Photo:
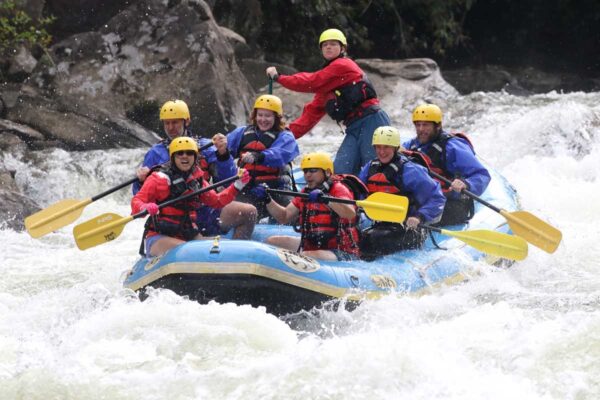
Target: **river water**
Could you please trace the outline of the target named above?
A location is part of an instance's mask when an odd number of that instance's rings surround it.
[[[476,93],[451,99],[445,118],[447,127],[469,132],[480,156],[506,176],[519,192],[523,208],[560,228],[564,236],[557,253],[547,254],[531,246],[529,258],[505,270],[483,265],[472,266],[481,274],[466,284],[442,288],[419,298],[390,296],[378,301],[366,302],[353,312],[341,311],[277,318],[260,309],[230,304],[199,305],[166,291],[156,291],[143,303],[121,286],[121,275],[136,261],[143,221],[130,222],[116,241],[83,251],[76,249],[70,227],[34,240],[27,233],[0,229],[0,399],[376,399],[600,399],[600,167],[600,93],[549,94],[518,98],[504,93]],[[18,170],[18,184],[44,207],[66,198],[85,199],[130,178],[144,149],[70,153],[59,150],[43,153],[5,155],[0,162]],[[108,211],[128,216],[129,194],[126,189],[86,207],[78,223]],[[324,125],[300,142],[301,150],[322,149],[333,151],[343,137],[330,125]],[[410,113],[400,104],[386,105],[405,138],[411,137]]]

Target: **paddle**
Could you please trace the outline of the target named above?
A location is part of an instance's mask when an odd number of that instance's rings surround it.
[[[73,234],[77,245],[80,250],[84,250],[115,239],[120,235],[125,225],[135,219],[146,216],[148,212],[145,210],[126,217],[122,217],[114,213],[106,213],[75,226],[73,230]],[[198,190],[189,193],[168,201],[158,204],[159,209],[175,203],[206,192],[239,179],[239,175],[236,175]]]
[[[432,231],[441,233],[458,239],[470,246],[484,253],[498,256],[504,258],[514,260],[522,260],[526,258],[528,253],[528,246],[526,241],[521,237],[510,235],[503,233],[490,230],[454,231],[442,229],[425,224],[418,225]]]
[[[362,208],[368,217],[373,220],[390,222],[401,223],[405,220],[408,209],[408,197],[400,196],[382,192],[375,192],[367,197],[365,200],[358,200],[342,199],[330,196],[323,196],[323,199],[333,202],[355,205]],[[270,192],[284,195],[304,198],[308,198],[309,194],[283,190],[271,189],[266,189]]]
[[[535,246],[549,253],[555,252],[562,238],[561,231],[540,219],[536,216],[526,211],[516,211],[510,212],[499,208],[491,204],[468,190],[464,189],[463,193],[505,217],[510,227],[513,232]],[[430,170],[429,174],[433,177],[450,185],[450,180]]]
[[[273,79],[270,77],[269,76],[268,83],[268,94],[272,94],[273,92]]]
[[[34,238],[39,238],[49,233],[72,223],[80,217],[83,211],[83,208],[91,203],[138,181],[137,176],[101,193],[85,200],[68,199],[62,200],[38,212],[27,217],[24,222],[27,232]],[[208,143],[200,147],[200,151],[204,150],[212,146],[212,143]],[[152,170],[165,164],[160,164],[151,168]]]

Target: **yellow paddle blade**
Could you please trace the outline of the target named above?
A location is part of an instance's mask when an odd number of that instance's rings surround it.
[[[404,196],[400,196],[388,193],[380,192],[375,192],[367,197],[365,200],[360,200],[356,201],[356,205],[362,208],[370,219],[378,221],[382,221],[400,223],[404,222],[408,209],[408,198]]]
[[[528,247],[527,243],[523,238],[489,230],[457,231],[452,231],[441,229],[441,233],[458,239],[470,246],[484,253],[497,256],[508,259],[515,260],[522,260],[526,258],[528,253]]]
[[[75,226],[73,230],[73,234],[77,245],[80,250],[84,250],[116,239],[121,233],[125,225],[129,222],[133,220],[133,216],[126,217],[122,217],[117,214],[111,213],[106,213]]]
[[[512,231],[517,235],[523,238],[535,246],[549,253],[555,252],[562,239],[562,232],[534,215],[526,211],[519,211],[509,212],[505,210],[499,211],[507,220]]]
[[[72,223],[80,217],[83,208],[92,202],[91,198],[84,200],[66,199],[58,202],[40,211],[25,218],[25,227],[29,234],[34,238],[38,238]]]

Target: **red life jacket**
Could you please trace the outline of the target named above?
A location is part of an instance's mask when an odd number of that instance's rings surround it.
[[[394,194],[403,194],[402,179],[403,165],[406,161],[402,160],[398,155],[394,155],[390,163],[384,165],[378,160],[371,161],[368,172],[366,185],[370,193],[378,192],[382,192]]]
[[[184,240],[189,240],[196,236],[199,231],[196,221],[197,216],[196,211],[202,204],[198,196],[197,196],[175,203],[161,209],[159,214],[148,219],[146,223],[146,228],[148,232],[147,236],[152,236],[156,234],[161,234],[178,238]],[[183,195],[202,188],[204,174],[200,168],[194,167],[192,171],[186,178],[178,171],[169,167],[165,167],[158,172],[168,176],[169,180],[169,196],[163,202],[177,198]]]
[[[451,133],[447,133],[442,131],[429,147],[425,153],[418,151],[415,147],[410,150],[404,150],[401,152],[413,161],[423,166],[429,170],[443,176],[451,181],[457,177],[446,169],[446,146],[448,141],[455,137],[458,137],[464,139],[474,151],[473,145],[467,135],[461,132]],[[433,178],[439,182],[444,193],[451,192],[450,185],[440,180]]]
[[[358,218],[356,217],[352,220],[341,218],[325,204],[305,202],[299,220],[301,235],[302,235],[301,244],[302,249],[307,250],[313,250],[324,249],[329,250],[338,249],[353,255],[359,256],[360,252],[358,245],[359,241]],[[344,176],[334,175],[319,188],[325,193],[329,193],[334,186],[343,184]],[[313,189],[304,188],[302,192],[307,192]]]
[[[239,159],[238,160],[238,167],[246,169],[254,180],[258,183],[279,180],[280,168],[269,167],[264,165],[255,163],[251,164],[243,163],[241,160],[246,152],[250,151],[259,153],[271,147],[281,132],[274,132],[270,131],[261,133],[260,138],[257,137],[256,128],[253,124],[246,127],[243,133],[238,150]]]

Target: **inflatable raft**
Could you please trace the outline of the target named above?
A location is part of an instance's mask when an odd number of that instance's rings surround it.
[[[290,226],[259,224],[251,241],[220,239],[187,242],[158,257],[140,259],[126,275],[124,286],[140,293],[143,299],[147,287],[170,289],[180,295],[204,303],[211,301],[222,303],[250,304],[254,306],[264,306],[271,314],[282,315],[321,306],[326,302],[351,304],[395,292],[399,294],[418,294],[440,285],[456,284],[465,281],[474,262],[496,264],[508,262],[503,259],[486,255],[468,246],[458,239],[439,233],[432,233],[421,250],[403,251],[371,261],[333,262],[317,260],[263,243],[266,237],[277,234],[296,234]],[[493,180],[481,198],[505,210],[518,210],[516,193],[503,177],[491,170]],[[469,224],[444,227],[448,230],[486,229],[504,233],[510,233],[506,220],[500,215],[476,202],[475,215]]]

